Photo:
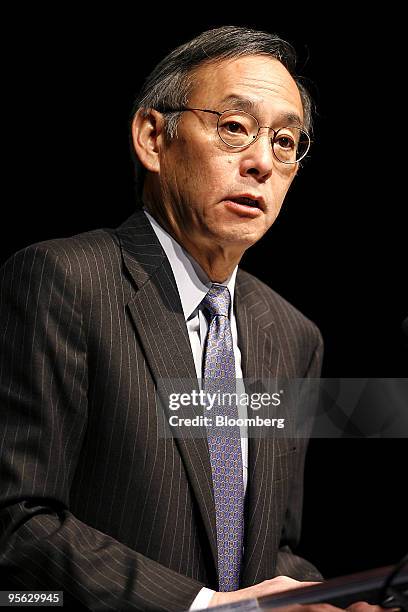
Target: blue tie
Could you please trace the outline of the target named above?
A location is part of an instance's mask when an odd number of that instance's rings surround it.
[[[244,529],[244,492],[241,444],[239,427],[235,426],[222,429],[215,424],[215,414],[237,418],[238,412],[236,402],[215,402],[209,414],[213,419],[213,425],[207,428],[208,441],[215,502],[218,560],[219,591],[231,591],[239,589],[240,574]],[[202,303],[210,316],[210,320],[204,355],[204,389],[206,393],[236,393],[236,378],[232,336],[228,317],[231,298],[227,287],[213,284]]]

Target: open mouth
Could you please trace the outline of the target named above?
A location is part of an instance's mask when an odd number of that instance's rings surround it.
[[[227,198],[224,202],[226,207],[230,212],[242,217],[256,218],[262,215],[264,209],[263,205],[263,201],[260,197],[259,199],[248,196],[232,196]]]
[[[259,204],[258,200],[247,197],[238,197],[236,198],[231,198],[230,201],[235,202],[242,205],[249,206],[257,208],[259,208]]]

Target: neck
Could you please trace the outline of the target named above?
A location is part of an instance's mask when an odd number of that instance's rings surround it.
[[[242,255],[241,251],[236,252],[231,249],[213,247],[205,249],[205,245],[199,245],[195,242],[191,241],[186,236],[177,236],[172,234],[173,236],[194,259],[200,266],[212,282],[224,284],[228,280],[241,259]]]
[[[219,244],[213,237],[200,234],[185,226],[183,215],[178,215],[174,208],[156,205],[157,201],[146,189],[142,198],[148,211],[162,227],[168,233],[183,247],[200,266],[212,282],[223,283],[228,280],[241,258],[246,249],[243,245],[231,244]]]
[[[147,210],[168,234],[172,236],[184,249],[200,266],[210,280],[217,283],[225,283],[230,277],[236,267],[239,263],[245,250],[241,247],[220,245],[209,239],[205,239],[201,236],[190,235],[169,223],[165,216],[158,215],[153,211]]]

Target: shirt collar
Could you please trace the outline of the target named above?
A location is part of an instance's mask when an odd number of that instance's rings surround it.
[[[147,211],[144,207],[143,210],[151,225],[170,263],[178,290],[186,322],[198,307],[210,288],[212,283],[205,272],[192,256],[167,232],[158,223]],[[228,287],[231,297],[231,304],[233,304],[236,277],[238,266],[236,266],[228,280],[222,284]]]

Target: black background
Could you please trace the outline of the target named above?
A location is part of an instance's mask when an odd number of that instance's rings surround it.
[[[276,7],[190,4],[169,6],[165,11],[153,5],[126,11],[117,7],[74,10],[71,5],[52,9],[23,9],[5,22],[7,68],[3,76],[3,131],[4,178],[3,187],[1,261],[28,244],[95,228],[118,226],[133,210],[133,183],[127,131],[133,99],[146,75],[167,52],[203,30],[225,24],[245,25],[278,33],[295,45],[299,58],[298,72],[304,76],[317,105],[313,151],[293,184],[279,218],[269,233],[245,255],[242,266],[269,284],[319,325],[325,340],[325,377],[407,377],[407,356],[402,340],[401,322],[408,314],[406,292],[405,155],[405,98],[403,69],[399,64],[403,50],[398,25],[400,17],[391,10],[357,16],[351,8],[308,9],[303,16],[295,6]],[[301,550],[327,577],[394,563],[408,550],[407,510],[405,505],[407,441],[403,440],[312,440],[307,463],[304,525]]]

